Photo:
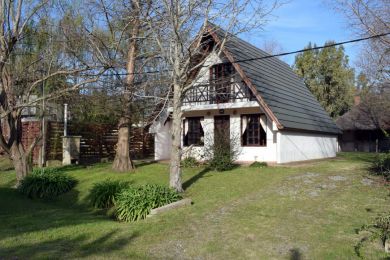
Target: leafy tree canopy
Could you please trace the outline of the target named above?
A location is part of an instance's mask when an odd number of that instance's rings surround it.
[[[342,46],[338,47],[334,46],[318,50],[307,51],[299,54],[295,57],[295,63],[292,67],[298,75],[303,78],[306,85],[320,103],[325,110],[329,113],[332,118],[335,118],[347,112],[353,103],[353,97],[355,89],[354,84],[354,70],[348,66],[349,60]],[[309,43],[307,47],[309,49],[317,46]],[[330,41],[325,43],[327,45],[333,44],[335,42]]]

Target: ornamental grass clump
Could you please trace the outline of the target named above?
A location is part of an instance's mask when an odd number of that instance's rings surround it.
[[[77,180],[72,177],[65,174],[61,173],[55,168],[49,168],[47,169],[34,169],[32,173],[24,178],[18,188],[20,192],[30,198],[36,198],[43,199],[54,198],[69,191],[77,184]]]
[[[158,185],[147,185],[143,186],[135,187],[130,187],[121,191],[119,194],[115,203],[116,213],[116,218],[120,221],[130,222],[131,221],[137,221],[143,219],[150,213],[151,209],[160,207],[179,200],[182,198],[176,191],[167,187],[162,186]]]
[[[90,203],[94,208],[101,209],[108,209],[114,206],[117,197],[120,192],[124,189],[129,187],[129,183],[117,181],[107,179],[101,182],[95,183],[90,191],[89,196]]]

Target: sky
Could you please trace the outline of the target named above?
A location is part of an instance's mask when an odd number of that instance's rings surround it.
[[[275,41],[280,44],[284,52],[299,50],[304,48],[310,42],[322,45],[329,40],[333,40],[337,42],[344,41],[357,38],[348,28],[346,19],[342,14],[338,13],[322,0],[291,0],[273,12],[271,17],[269,17],[269,21],[265,26],[263,31],[255,34],[245,34],[240,37],[261,48],[264,41]],[[357,59],[360,43],[353,43],[344,45],[345,50],[350,59],[350,66],[355,67],[355,62]],[[288,55],[281,59],[289,64],[293,64],[295,55]]]

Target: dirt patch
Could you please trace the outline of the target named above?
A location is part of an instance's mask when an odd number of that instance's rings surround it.
[[[362,184],[366,186],[368,186],[373,185],[374,181],[370,179],[366,178],[363,178],[361,181]]]
[[[341,176],[329,176],[328,178],[334,181],[344,181],[348,178]]]

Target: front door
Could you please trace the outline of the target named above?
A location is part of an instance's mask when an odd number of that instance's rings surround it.
[[[230,117],[227,115],[223,115],[221,116],[215,116],[214,119],[214,141],[216,144],[220,144],[224,143],[226,144],[230,144]]]

